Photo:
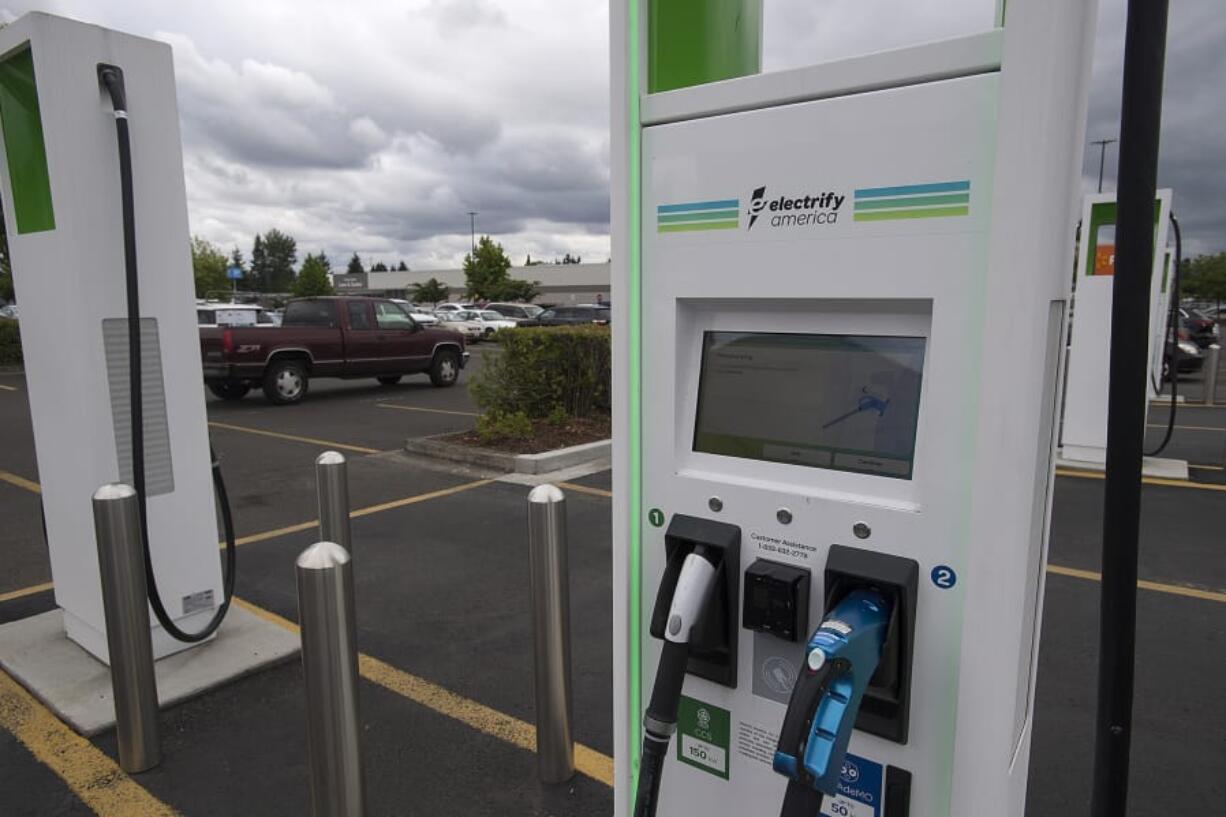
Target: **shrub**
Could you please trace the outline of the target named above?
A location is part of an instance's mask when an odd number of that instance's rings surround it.
[[[12,366],[21,365],[23,360],[20,334],[19,321],[0,319],[0,366]]]
[[[518,440],[526,439],[532,436],[533,426],[530,418],[523,411],[511,412],[487,411],[478,418],[476,424],[476,432],[483,442],[511,439]]]
[[[609,328],[597,326],[528,327],[505,330],[499,333],[502,349],[499,355],[490,355],[470,387],[476,402],[484,413],[508,414],[521,412],[530,418],[557,418],[563,411],[566,416],[583,417],[610,411],[611,347]]]

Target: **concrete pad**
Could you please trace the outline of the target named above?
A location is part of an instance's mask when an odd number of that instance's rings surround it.
[[[0,665],[58,716],[83,735],[91,736],[115,726],[115,714],[109,668],[65,636],[62,611],[58,609],[0,626]],[[292,658],[300,651],[299,636],[234,604],[215,638],[200,646],[163,658],[155,663],[159,701],[162,709],[204,693],[208,690]]]
[[[1143,476],[1149,477],[1184,480],[1189,480],[1188,462],[1184,460],[1156,457],[1143,457],[1142,470]],[[1059,453],[1056,461],[1057,467],[1063,467],[1073,469],[1098,472],[1105,472],[1105,463],[1092,460],[1074,459]]]

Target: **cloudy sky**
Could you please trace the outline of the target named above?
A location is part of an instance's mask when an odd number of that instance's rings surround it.
[[[217,0],[169,3],[164,0],[46,0],[37,4],[0,0],[6,19],[36,8],[167,41],[174,47],[192,231],[221,245],[249,251],[254,234],[275,227],[296,236],[301,255],[324,249],[337,265],[356,249],[367,261],[406,262],[417,269],[456,266],[469,245],[469,210],[478,211],[477,230],[494,235],[520,265],[526,253],[548,260],[569,252],[597,261],[608,257],[609,176],[607,2],[601,0],[350,0],[344,4],[299,0]],[[1172,187],[1190,251],[1226,250],[1226,95],[1226,19],[1217,0],[1174,0],[1168,50],[1160,184]],[[996,0],[766,0],[764,68],[773,70],[990,27]],[[1125,0],[1101,0],[1088,136],[1097,138],[1117,136]],[[1097,172],[1097,147],[1087,152],[1084,184],[1093,190]],[[1106,189],[1114,189],[1114,149],[1108,153]]]

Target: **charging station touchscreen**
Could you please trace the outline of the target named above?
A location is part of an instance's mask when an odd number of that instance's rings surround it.
[[[694,447],[696,452],[911,479],[926,340],[921,337],[869,336],[747,332],[707,331],[704,336]]]

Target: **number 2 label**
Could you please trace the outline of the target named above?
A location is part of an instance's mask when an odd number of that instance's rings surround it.
[[[949,589],[955,586],[957,579],[957,575],[953,568],[946,565],[937,565],[932,570],[930,575],[933,583],[936,587],[943,589]]]

